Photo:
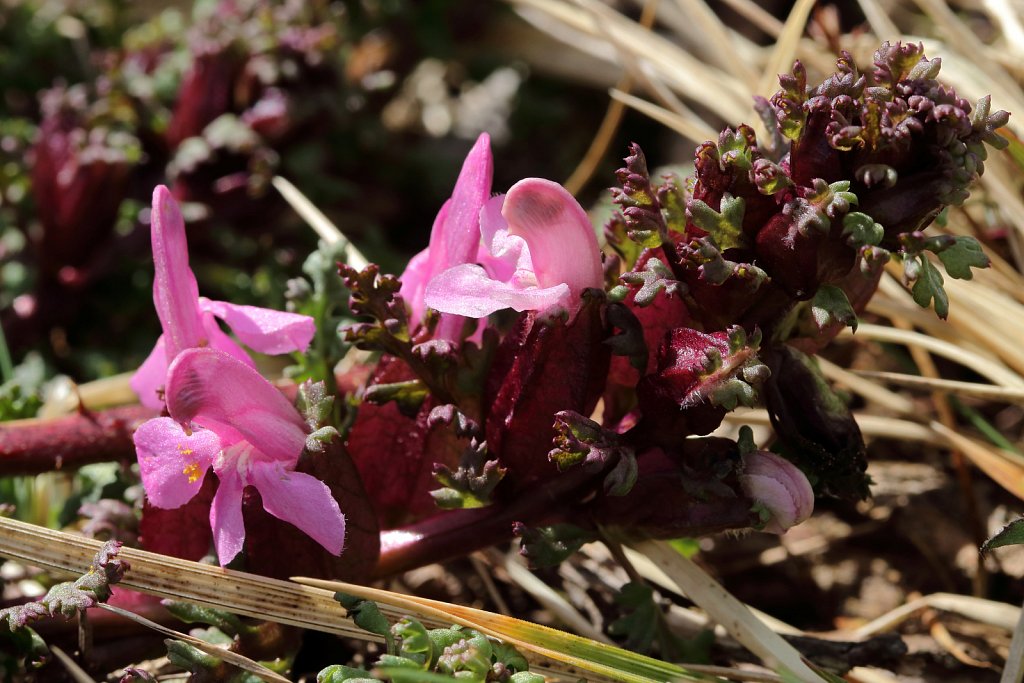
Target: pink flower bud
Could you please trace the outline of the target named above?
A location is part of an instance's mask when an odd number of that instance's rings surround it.
[[[808,480],[801,470],[792,463],[778,455],[768,451],[758,450],[744,456],[744,470],[739,479],[743,492],[749,497],[760,503],[772,515],[763,530],[770,533],[782,534],[791,527],[807,519],[813,511],[814,501],[813,491]]]

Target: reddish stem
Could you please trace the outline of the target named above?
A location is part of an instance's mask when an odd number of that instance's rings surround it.
[[[90,463],[136,458],[132,435],[140,423],[157,415],[155,411],[139,406],[130,406],[95,412],[82,412],[60,418],[25,421],[0,425],[0,476],[27,475],[62,469],[74,469]]]

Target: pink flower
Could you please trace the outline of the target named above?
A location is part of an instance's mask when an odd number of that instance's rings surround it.
[[[430,280],[426,287],[424,298],[426,305],[439,311],[479,319],[504,308],[547,312],[563,309],[573,315],[577,309],[583,289],[603,287],[601,254],[593,228],[585,212],[566,189],[554,182],[536,178],[518,181],[508,192],[489,201],[481,213],[480,228],[483,245],[477,264],[467,262],[451,267]]]
[[[411,309],[410,323],[414,326],[422,321],[425,312],[424,291],[433,278],[451,267],[476,261],[480,248],[480,213],[490,195],[493,169],[489,135],[482,133],[465,159],[451,197],[442,207],[434,221],[428,247],[411,259],[400,279],[402,283],[400,294]],[[447,315],[441,317],[435,337],[459,342],[464,321],[460,316]]]
[[[315,323],[311,317],[256,307],[209,300],[199,296],[195,277],[189,266],[185,227],[178,205],[165,186],[157,186],[153,195],[151,236],[155,270],[153,297],[163,332],[149,356],[131,379],[131,386],[145,406],[159,410],[163,405],[160,395],[170,363],[185,349],[208,346],[226,352],[252,368],[253,362],[239,346],[220,329],[215,318],[225,321],[243,343],[261,353],[278,354],[307,348],[315,332]]]
[[[738,478],[744,494],[762,504],[772,516],[763,530],[770,533],[782,534],[791,527],[807,519],[813,511],[814,497],[812,487],[803,472],[791,462],[769,451],[758,450],[744,456],[744,471]]]
[[[143,485],[152,505],[170,509],[182,506],[197,494],[210,467],[220,480],[209,515],[220,564],[225,565],[242,550],[245,534],[242,512],[242,493],[249,484],[258,490],[266,511],[296,526],[333,554],[341,554],[345,535],[345,519],[328,486],[311,475],[293,471],[305,446],[306,426],[298,412],[284,396],[249,365],[231,355],[208,347],[182,350],[166,372],[166,398],[169,417],[154,418],[141,425],[134,435]]]

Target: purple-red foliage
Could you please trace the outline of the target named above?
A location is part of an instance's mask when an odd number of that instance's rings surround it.
[[[585,297],[583,305],[571,323],[541,321],[533,312],[523,313],[518,323],[519,330],[509,335],[497,352],[495,367],[501,373],[499,388],[485,405],[489,406],[485,429],[489,451],[498,456],[500,465],[509,469],[507,477],[516,487],[554,476],[558,468],[546,458],[554,436],[553,422],[556,412],[570,410],[586,415],[593,410],[604,388],[610,359],[610,350],[603,342],[608,333],[602,320],[601,300]],[[492,376],[492,382],[497,383],[498,377]]]

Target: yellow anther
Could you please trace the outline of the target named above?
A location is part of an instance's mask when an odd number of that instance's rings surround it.
[[[197,462],[192,462],[183,467],[182,473],[187,477],[190,484],[194,483],[199,480],[203,473]]]

